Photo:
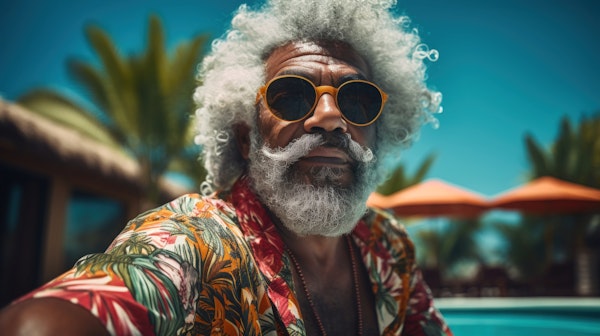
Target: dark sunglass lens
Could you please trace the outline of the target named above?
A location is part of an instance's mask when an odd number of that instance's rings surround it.
[[[272,113],[281,119],[289,121],[294,121],[302,119],[311,109],[314,104],[316,93],[312,85],[305,80],[294,77],[283,77],[271,82],[266,91],[266,97],[268,105]]]
[[[378,115],[383,103],[381,94],[377,88],[370,84],[362,82],[352,82],[346,84],[341,87],[338,93],[338,105],[345,117],[350,121],[357,124],[367,124],[374,120]]]

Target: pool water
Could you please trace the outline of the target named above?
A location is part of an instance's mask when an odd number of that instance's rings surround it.
[[[437,299],[436,304],[444,316],[455,336],[488,335],[534,336],[539,335],[553,336],[558,335],[579,336],[600,335],[600,299],[585,299],[571,298],[567,299],[553,298],[522,298],[518,299]]]

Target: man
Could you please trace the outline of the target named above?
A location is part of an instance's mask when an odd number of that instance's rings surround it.
[[[209,196],[187,195],[143,214],[129,222],[105,253],[85,256],[70,271],[7,308],[0,317],[0,331],[70,335],[139,334],[207,334],[408,335],[451,335],[439,312],[434,308],[431,294],[416,267],[413,247],[403,228],[386,215],[366,208],[364,201],[383,177],[383,160],[400,146],[408,143],[420,124],[439,108],[438,95],[424,87],[423,49],[415,32],[408,32],[389,12],[391,2],[343,0],[296,1],[274,0],[256,12],[242,5],[232,22],[232,28],[204,60],[200,75],[203,82],[194,96],[200,107],[197,112],[199,133],[197,140],[203,147],[209,178],[202,189]]]

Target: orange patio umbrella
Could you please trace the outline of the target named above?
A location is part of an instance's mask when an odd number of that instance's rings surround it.
[[[386,196],[373,192],[367,201],[368,206],[384,209],[391,209],[397,216],[403,216],[436,217],[441,216],[465,218],[474,217],[488,209],[488,202],[484,197],[476,193],[441,180],[439,179],[431,179],[401,190],[391,195]]]
[[[501,194],[492,200],[491,206],[497,208],[517,210],[529,213],[546,214],[596,212],[600,212],[600,190],[550,177],[541,177],[530,182],[524,185],[513,189]]]

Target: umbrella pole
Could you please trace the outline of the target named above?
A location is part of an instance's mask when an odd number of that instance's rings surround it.
[[[545,239],[545,245],[546,249],[545,254],[545,263],[546,267],[550,266],[553,262],[554,256],[553,257],[554,243],[554,238],[553,240],[554,232],[554,228],[555,222],[556,221],[552,220],[552,216],[548,216],[550,217],[547,217],[549,221],[549,225],[547,225],[544,231]]]

